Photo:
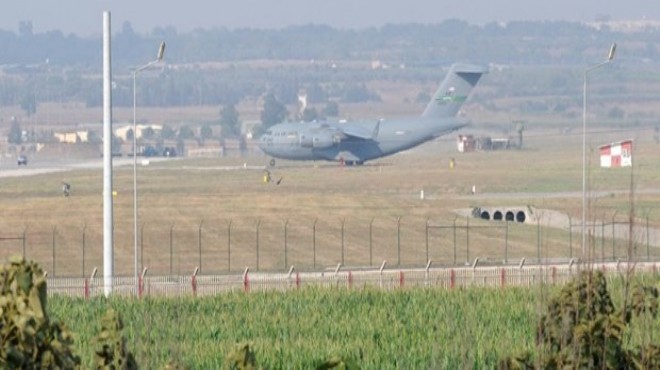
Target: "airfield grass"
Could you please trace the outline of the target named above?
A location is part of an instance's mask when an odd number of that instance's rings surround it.
[[[357,167],[342,167],[333,163],[279,161],[271,171],[274,179],[282,178],[280,185],[263,183],[262,175],[269,158],[255,154],[244,158],[181,159],[153,163],[138,168],[139,250],[142,266],[149,267],[152,274],[190,273],[199,265],[201,249],[202,273],[238,272],[248,266],[262,270],[283,270],[294,264],[298,269],[326,268],[343,261],[346,266],[379,265],[385,259],[389,265],[424,266],[428,257],[438,264],[462,263],[475,257],[500,261],[506,256],[509,261],[540,256],[550,258],[567,257],[578,249],[578,235],[541,225],[512,224],[505,228],[458,230],[455,240],[451,225],[495,225],[459,216],[454,210],[488,206],[528,206],[555,210],[571,216],[577,225],[581,212],[581,135],[564,134],[562,130],[529,131],[522,150],[457,153],[452,135],[418,148]],[[87,276],[94,267],[102,268],[102,172],[101,168],[1,179],[0,203],[1,257],[23,253],[40,263],[53,276]],[[590,198],[589,211],[594,219],[625,221],[629,212],[631,168],[599,169],[596,143],[614,142],[622,133],[607,131],[590,135],[589,169],[589,190],[599,196]],[[658,184],[660,180],[660,164],[656,159],[659,146],[652,140],[651,129],[640,128],[625,134],[635,136],[634,208],[642,223],[648,215],[650,228],[660,225]],[[115,274],[133,274],[133,219],[132,166],[119,166],[114,172],[114,214]],[[59,190],[62,180],[72,184],[72,195],[65,199]],[[625,256],[625,243],[616,241],[615,255]],[[660,256],[659,248],[651,245],[651,256]],[[456,168],[449,169],[450,158],[456,158]],[[473,184],[478,194],[469,194]],[[426,199],[419,199],[422,189]]]

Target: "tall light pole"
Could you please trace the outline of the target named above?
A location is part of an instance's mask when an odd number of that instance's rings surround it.
[[[609,63],[613,60],[616,49],[616,43],[612,43],[607,59],[604,61],[586,68],[583,75],[583,122],[582,145],[582,211],[581,234],[581,248],[582,258],[586,258],[586,232],[585,234],[587,203],[586,200],[586,172],[587,168],[586,151],[586,129],[587,119],[586,121],[587,113],[587,79],[588,73]]]
[[[165,49],[165,42],[163,41],[160,45],[156,59],[140,67],[136,68],[133,72],[133,198],[134,238],[134,275],[136,287],[138,286],[138,273],[139,275],[138,266],[138,215],[137,211],[138,207],[137,192],[137,138],[136,115],[136,84],[138,71],[139,72],[146,69],[157,63],[161,62],[163,58]]]

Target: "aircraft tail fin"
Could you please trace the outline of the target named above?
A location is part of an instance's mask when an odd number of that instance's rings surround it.
[[[476,85],[482,75],[488,72],[487,68],[475,65],[461,64],[453,64],[450,68],[448,73],[422,114],[422,118],[441,118],[454,117],[473,89]]]

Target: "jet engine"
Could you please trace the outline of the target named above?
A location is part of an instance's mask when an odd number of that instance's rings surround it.
[[[334,130],[330,130],[326,128],[322,128],[319,130],[315,130],[304,132],[299,135],[299,142],[301,147],[308,148],[323,149],[328,148],[336,144],[340,143],[343,137],[342,133],[338,131]]]
[[[313,135],[312,140],[312,147],[318,149],[322,149],[330,147],[339,141],[339,137],[334,137],[336,136],[329,132],[322,132]]]

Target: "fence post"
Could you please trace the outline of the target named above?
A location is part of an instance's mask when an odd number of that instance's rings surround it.
[[[505,222],[505,251],[504,264],[506,265],[508,261],[508,241],[509,225],[509,221]]]
[[[501,268],[500,271],[500,287],[503,288],[505,287],[506,277],[506,272],[505,268]]]
[[[286,219],[284,223],[283,232],[284,230],[284,269],[286,269],[288,265],[287,245],[288,223],[288,219]]]
[[[345,252],[344,250],[345,246],[344,242],[345,234],[345,218],[343,218],[341,222],[341,265],[344,265],[345,263]]]
[[[403,271],[401,269],[399,272],[399,288],[403,288],[404,286],[405,280],[405,276]]]
[[[334,283],[337,287],[339,287],[338,274],[342,266],[342,264],[340,263],[338,263],[334,271],[333,277]]]
[[[425,286],[427,286],[427,288],[430,284],[429,277],[430,270],[429,272],[432,262],[430,259],[427,262],[427,264],[425,270]]]
[[[351,271],[349,271],[348,274],[348,288],[351,289],[353,285],[353,276]]]
[[[455,287],[455,273],[454,269],[451,269],[450,272],[450,289],[454,289]]]
[[[86,234],[86,224],[83,225],[82,234],[82,277],[85,277],[85,254]]]
[[[149,268],[143,268],[142,274],[140,275],[139,279],[139,283],[138,287],[139,289],[138,294],[138,298],[142,298],[144,291],[144,283],[148,269]]]
[[[261,220],[259,219],[257,219],[256,228],[256,271],[259,271],[259,240],[260,226]]]
[[[370,267],[373,266],[372,260],[373,256],[373,240],[372,236],[374,217],[372,217],[369,226],[369,265]],[[647,219],[648,221],[648,216]]]
[[[470,229],[469,224],[469,216],[467,216],[466,219],[466,260],[465,264],[468,265],[470,260],[469,246],[469,233]]]
[[[457,261],[457,240],[456,229],[456,225],[457,215],[454,219],[453,224],[453,264],[456,265]]]
[[[401,255],[400,236],[400,224],[401,216],[398,216],[397,219],[397,266],[400,266],[401,264]]]
[[[199,266],[197,267],[196,267],[192,275],[191,284],[192,282],[192,287],[193,297],[197,297],[197,275],[200,270]]]
[[[52,235],[52,265],[53,263],[52,270],[52,276],[55,277],[56,275],[56,251],[55,253],[56,247],[56,239],[55,241],[56,233],[56,226],[53,226]]]
[[[316,227],[318,219],[316,217],[313,224],[313,236],[312,240],[313,248],[313,268],[316,269]]]
[[[383,260],[383,261],[379,270],[379,284],[381,290],[383,287],[383,271],[386,265],[386,260]]]
[[[301,285],[301,280],[300,275],[298,271],[296,271],[296,288],[299,289]]]
[[[248,277],[249,271],[249,267],[246,267],[243,274],[243,284],[244,292],[246,292],[246,293],[250,291],[249,276]]]
[[[540,263],[541,261],[540,254],[540,216],[537,220],[537,263],[541,264]]]
[[[288,281],[287,290],[291,284],[292,276],[294,271],[296,271],[297,274],[297,272],[294,265],[291,265],[291,266],[288,271],[287,277]],[[295,283],[297,287],[297,280],[298,276],[296,273],[296,279]]]
[[[199,256],[198,260],[199,264],[198,266],[200,273],[202,270],[202,230],[203,222],[205,221],[201,220],[199,225],[198,232],[198,252]]]
[[[231,230],[232,220],[230,219],[228,223],[227,230],[227,271],[231,273]]]
[[[173,235],[174,223],[172,223],[170,229],[169,237],[170,251],[170,275],[173,275]]]
[[[612,218],[612,251],[613,261],[615,258],[615,229],[616,221],[615,223],[616,210]]]
[[[646,247],[647,261],[650,261],[650,250],[649,231],[649,217],[647,212],[646,219]]]
[[[604,218],[603,216],[603,221],[601,221],[601,254],[602,254],[601,259],[604,263],[605,259],[605,250],[604,252],[605,244],[605,227]]]
[[[142,223],[140,230],[140,265],[141,269],[144,269],[144,229],[145,223]]]
[[[429,219],[428,217],[426,218],[425,231],[426,250],[426,261],[429,261]]]
[[[572,223],[572,219],[570,215],[568,216],[569,224],[569,258],[572,259],[572,228],[573,230]]]
[[[85,276],[84,281],[84,296],[85,300],[88,300],[89,298],[90,292],[89,285],[89,281]]]
[[[552,269],[552,284],[555,285],[556,285],[557,282],[556,281],[557,271],[556,266],[553,266]]]
[[[87,290],[87,294],[86,298],[90,298],[89,297],[91,294],[91,287],[93,283],[97,272],[97,268],[95,267],[92,272],[88,281]]]

